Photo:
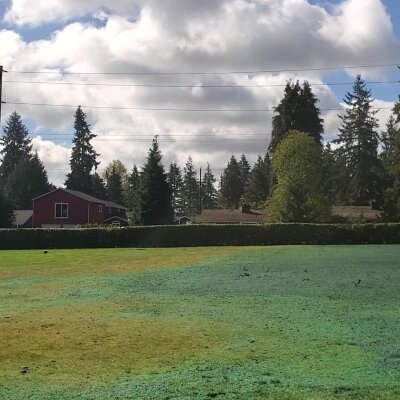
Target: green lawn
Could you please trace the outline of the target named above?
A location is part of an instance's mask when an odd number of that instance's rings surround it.
[[[335,399],[362,400],[400,400],[400,246],[294,246],[288,247],[77,250],[53,251],[0,252],[0,399],[36,400],[59,399],[77,400],[118,399],[210,399],[331,400]]]

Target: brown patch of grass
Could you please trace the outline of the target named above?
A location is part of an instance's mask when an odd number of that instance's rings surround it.
[[[119,311],[108,303],[87,306],[83,305],[37,311],[0,320],[0,335],[2,343],[0,347],[0,381],[9,383],[14,382],[20,385],[26,381],[30,384],[61,384],[76,385],[88,383],[102,383],[129,374],[148,372],[158,373],[175,367],[185,361],[196,360],[205,360],[211,357],[212,351],[222,345],[224,327],[216,325],[211,328],[205,323],[177,318],[173,319],[159,318],[109,318],[110,310]]]
[[[101,249],[79,250],[52,250],[45,254],[41,251],[3,251],[0,263],[0,280],[5,280],[39,276],[69,276],[134,272],[139,272],[157,268],[173,267],[193,264],[202,260],[220,256],[239,251],[249,251],[253,248],[212,247],[214,248],[184,248],[162,249]]]

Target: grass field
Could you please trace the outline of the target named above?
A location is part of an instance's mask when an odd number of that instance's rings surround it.
[[[400,400],[400,246],[305,246],[299,247],[81,250],[44,252],[38,251],[0,252],[0,399],[37,400],[59,399],[78,400],[117,399],[190,399],[351,400]]]

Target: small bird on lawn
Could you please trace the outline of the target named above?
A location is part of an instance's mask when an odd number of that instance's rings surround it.
[[[361,284],[361,279],[359,279],[357,283],[355,285],[356,287],[359,286],[360,282]]]

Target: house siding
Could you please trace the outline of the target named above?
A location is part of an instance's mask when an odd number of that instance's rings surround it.
[[[103,224],[105,219],[105,206],[102,207],[102,212],[98,212],[97,206],[100,204],[96,203],[91,203],[68,193],[60,189],[50,193],[40,198],[34,200],[33,227],[36,228],[40,228],[45,225],[64,226],[72,226],[86,224]],[[68,218],[55,218],[55,204],[64,203],[68,204]]]

